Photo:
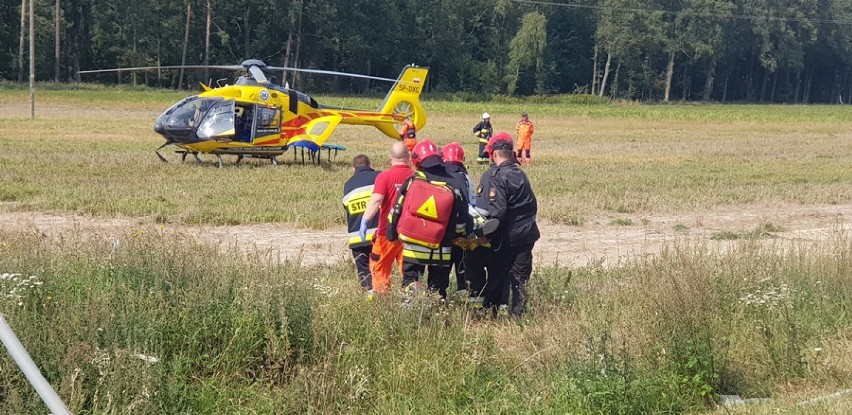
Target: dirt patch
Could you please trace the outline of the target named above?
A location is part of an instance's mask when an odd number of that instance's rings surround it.
[[[839,232],[852,233],[852,205],[813,206],[773,205],[716,209],[688,214],[666,216],[634,214],[595,218],[583,226],[569,226],[544,222],[540,223],[542,238],[536,245],[534,253],[536,264],[543,265],[583,266],[591,264],[614,265],[638,256],[657,255],[665,245],[678,241],[702,243],[723,248],[730,244],[730,238],[718,238],[719,234],[746,235],[759,229],[769,229],[767,241],[786,243],[808,243],[832,239]],[[0,229],[20,231],[38,231],[47,235],[80,234],[113,239],[123,237],[135,229],[155,227],[196,237],[200,241],[217,244],[223,248],[276,253],[281,261],[293,261],[303,265],[332,264],[349,259],[344,230],[311,230],[280,224],[261,224],[226,226],[161,225],[134,218],[100,218],[69,214],[65,215],[34,212],[0,212]]]
[[[534,252],[539,264],[555,263],[576,266],[592,264],[612,265],[639,256],[657,255],[666,246],[676,242],[706,243],[709,247],[724,249],[731,245],[731,240],[725,235],[732,235],[741,239],[756,237],[766,243],[775,243],[779,245],[825,241],[841,233],[852,233],[852,205],[811,206],[785,205],[722,208],[689,214],[667,216],[632,214],[614,214],[610,217],[589,221],[590,225],[569,227],[547,223],[541,224],[542,238],[537,244]],[[616,218],[622,223],[628,222],[634,225],[616,225]]]

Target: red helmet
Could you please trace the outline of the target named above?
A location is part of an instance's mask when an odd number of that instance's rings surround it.
[[[512,136],[505,132],[499,132],[491,137],[485,148],[491,159],[493,159],[493,148],[496,143],[500,142],[504,142],[508,143],[509,150],[512,150],[513,140]]]
[[[452,142],[442,147],[442,157],[444,162],[448,163],[452,163],[463,164],[465,160],[464,151],[461,145],[456,142]]]
[[[426,159],[434,156],[438,156],[438,161],[440,164],[440,153],[436,145],[430,139],[426,139],[416,144],[410,153],[410,158],[415,168],[420,169],[421,165]]]

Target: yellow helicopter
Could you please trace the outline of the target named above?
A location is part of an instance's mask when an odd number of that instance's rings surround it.
[[[201,84],[204,91],[175,103],[157,118],[153,129],[167,140],[155,151],[160,160],[167,161],[158,151],[171,144],[179,147],[184,159],[191,153],[200,164],[199,154],[214,154],[219,168],[223,165],[221,155],[237,155],[237,164],[245,157],[267,158],[276,165],[276,157],[291,149],[302,149],[303,162],[306,149],[312,161],[320,159],[319,150],[336,151],[346,149],[342,146],[326,144],[327,139],[339,124],[363,125],[372,126],[393,139],[401,139],[398,130],[405,117],[409,117],[418,131],[425,126],[427,117],[420,100],[429,68],[407,65],[397,79],[330,71],[266,66],[260,59],[245,60],[240,66],[182,66],[184,68],[245,69],[246,73],[238,78],[233,85],[225,84],[214,88]],[[393,82],[393,86],[377,110],[373,111],[324,106],[304,93],[270,82],[264,70],[302,72],[345,76]],[[161,66],[163,67],[122,68],[121,71],[180,68],[181,66]],[[119,69],[80,71],[81,74],[119,71]]]

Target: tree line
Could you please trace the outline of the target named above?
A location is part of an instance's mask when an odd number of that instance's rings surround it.
[[[852,3],[848,0],[416,0],[183,0],[28,0],[34,2],[37,81],[129,83],[171,88],[191,88],[198,82],[234,75],[223,71],[150,71],[80,76],[77,70],[162,65],[237,64],[248,58],[258,58],[270,65],[316,68],[393,77],[409,62],[430,67],[429,91],[472,96],[584,93],[623,99],[661,101],[715,101],[813,103],[852,103]],[[26,0],[11,0],[0,3],[0,78],[22,82],[27,79]],[[308,91],[362,93],[387,88],[369,81],[281,73],[278,80]]]

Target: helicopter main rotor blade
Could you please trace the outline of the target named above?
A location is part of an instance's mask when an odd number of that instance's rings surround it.
[[[397,79],[388,78],[365,75],[334,71],[313,69],[307,69],[284,67],[279,67],[269,66],[265,69],[271,70],[284,71],[289,71],[307,73],[322,74],[327,75],[342,76],[365,79],[390,82],[397,82]]]
[[[81,74],[96,73],[105,73],[114,72],[133,71],[155,70],[164,69],[205,69],[203,68],[211,69],[234,70],[244,70],[244,67],[237,65],[182,65],[175,65],[171,66],[159,66],[139,67],[121,68],[105,69],[93,70],[77,71]]]
[[[79,74],[107,73],[114,72],[121,72],[172,69],[202,69],[239,70],[250,70],[257,67],[253,65],[248,68],[240,65],[171,65],[167,66],[154,66],[140,67],[118,68],[91,70],[78,71]],[[261,70],[286,71],[337,76],[341,76],[387,82],[398,82],[398,79],[335,71],[315,69],[307,69],[287,67],[267,66]]]

